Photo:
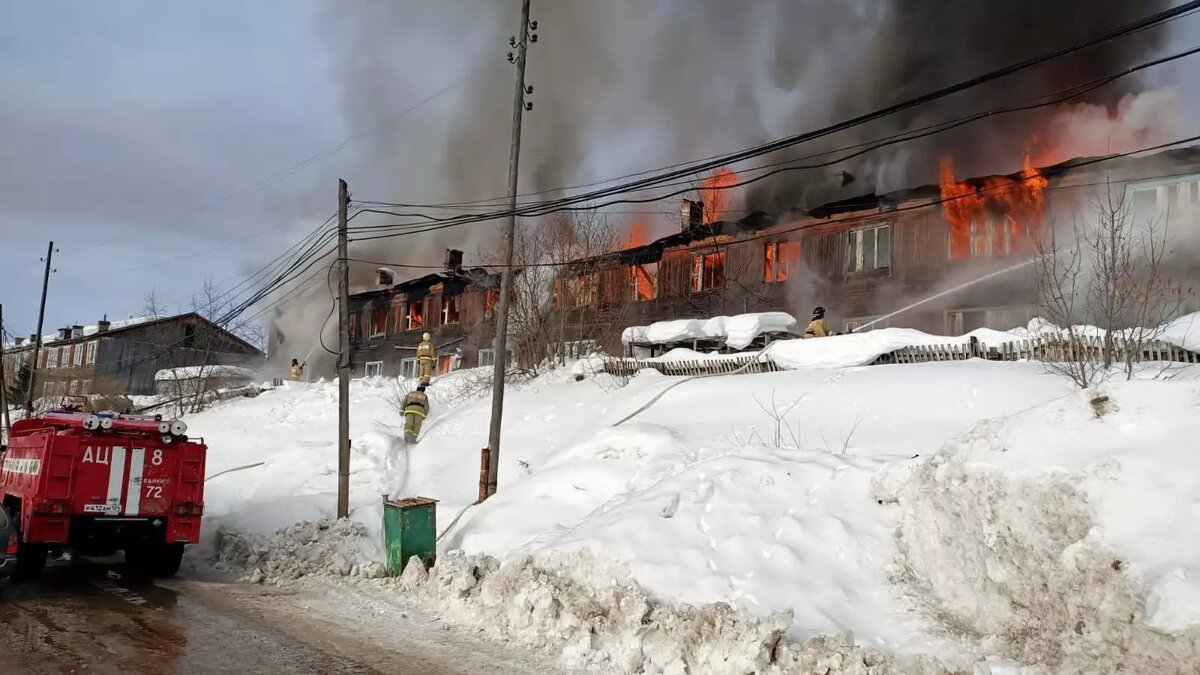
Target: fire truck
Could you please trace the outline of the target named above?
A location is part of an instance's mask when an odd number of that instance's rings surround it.
[[[127,573],[137,576],[171,577],[179,570],[185,545],[198,542],[202,515],[206,447],[202,439],[189,439],[184,421],[113,413],[91,413],[69,408],[13,422],[7,449],[0,456],[0,499],[10,518],[18,525],[17,560],[14,579],[39,576],[49,554],[69,550],[84,556],[108,556],[124,550]]]

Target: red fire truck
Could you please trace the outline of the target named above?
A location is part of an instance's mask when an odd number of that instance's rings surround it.
[[[16,578],[38,576],[50,552],[69,549],[81,555],[106,556],[123,549],[128,572],[141,576],[173,576],[179,569],[185,544],[198,542],[202,514],[206,448],[203,441],[186,437],[187,425],[179,420],[105,413],[92,414],[68,409],[13,423],[7,449],[0,458],[0,496],[5,509],[18,528]]]

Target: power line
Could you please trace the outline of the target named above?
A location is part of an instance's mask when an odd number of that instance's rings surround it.
[[[1200,7],[1200,0],[1194,1],[1157,13],[1088,39],[1082,40],[1040,56],[1024,60],[989,72],[959,83],[862,115],[811,131],[790,136],[733,153],[676,166],[681,167],[646,178],[582,194],[527,206],[512,211],[519,216],[542,215],[549,210],[659,185],[667,181],[703,172],[773,152],[858,126],[965,91],[994,80],[1005,77],[1094,46],[1139,31],[1193,12]],[[509,215],[509,211],[500,211],[481,219],[490,219]]]

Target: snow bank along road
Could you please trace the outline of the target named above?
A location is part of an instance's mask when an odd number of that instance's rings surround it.
[[[487,401],[461,393],[472,386],[469,371],[438,379],[430,390],[434,411],[414,447],[399,443],[393,381],[375,378],[352,382],[351,523],[329,525],[336,493],[336,389],[331,383],[291,384],[253,399],[227,402],[188,420],[210,444],[205,555],[258,581],[335,580],[336,588],[370,588],[381,609],[395,598],[416,599],[441,616],[558,658],[574,673],[588,666],[615,672],[802,673],[972,672],[978,662],[1005,659],[1036,668],[1028,673],[1193,672],[1200,659],[1200,551],[1190,533],[1200,519],[1200,452],[1200,367],[1176,368],[1169,381],[1115,382],[1085,393],[1033,363],[960,362],[856,368],[861,342],[909,339],[886,329],[846,341],[836,338],[793,345],[822,366],[751,376],[705,378],[676,387],[627,424],[611,426],[677,381],[648,371],[623,382],[602,374],[553,373],[512,389],[506,399],[501,491],[465,514],[442,542],[438,567],[402,580],[380,580],[380,494],[436,497],[442,527],[475,499],[480,439],[486,438]],[[262,466],[218,476],[222,470],[257,462]]]
[[[37,582],[4,586],[0,591],[0,671],[6,675],[32,675],[72,673],[163,675],[186,674],[306,673],[428,675],[454,675],[462,673],[528,673],[551,672],[525,658],[509,654],[447,630],[409,611],[383,616],[376,612],[346,611],[346,591],[341,606],[331,597],[317,597],[300,589],[289,591],[198,578],[196,574],[153,584],[122,580],[117,566],[78,561],[72,566],[49,566],[45,578]]]

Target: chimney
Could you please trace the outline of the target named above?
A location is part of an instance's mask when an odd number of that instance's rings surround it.
[[[703,204],[694,200],[682,199],[680,205],[680,223],[681,231],[686,231],[703,225]]]
[[[37,344],[38,340],[38,336],[35,334],[31,334],[29,337],[29,342],[32,344]]]
[[[84,335],[84,327],[81,325],[73,325],[71,328],[71,338],[82,338]]]
[[[14,336],[14,345],[18,347],[19,347],[24,343],[25,339],[24,337]]]
[[[392,272],[385,268],[377,268],[375,278],[376,285],[380,287],[389,287],[394,285],[394,277]]]
[[[461,250],[453,249],[445,249],[444,268],[445,266],[446,271],[459,271],[462,267],[463,257],[463,253]]]
[[[106,315],[97,323],[97,332],[105,332],[109,330],[111,324]]]
[[[64,340],[71,338],[71,329],[66,327],[58,329],[58,340]]]

